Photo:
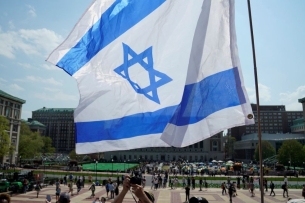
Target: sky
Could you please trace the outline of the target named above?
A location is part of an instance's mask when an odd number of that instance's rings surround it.
[[[31,118],[32,112],[43,107],[52,108],[77,108],[79,97],[77,85],[74,79],[62,70],[45,61],[49,54],[66,38],[85,10],[91,4],[91,0],[54,0],[50,1],[42,0],[1,0],[0,5],[0,89],[14,96],[26,100],[22,110],[22,119]],[[304,23],[305,15],[305,0],[252,0],[251,4],[259,88],[261,105],[286,105],[286,110],[295,111],[302,110],[302,105],[298,103],[298,99],[305,97],[305,82],[304,78],[305,72],[305,27]],[[235,16],[236,30],[239,54],[245,85],[251,103],[256,103],[253,60],[247,2],[246,0],[235,0]]]

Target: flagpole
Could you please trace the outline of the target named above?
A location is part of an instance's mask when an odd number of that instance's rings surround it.
[[[255,83],[256,95],[256,99],[257,107],[256,105],[257,111],[257,115],[258,129],[258,133],[259,151],[259,155],[260,173],[260,185],[261,199],[261,203],[264,203],[264,196],[263,179],[263,175],[264,173],[262,165],[262,148],[261,135],[260,116],[260,107],[259,98],[258,81],[256,63],[256,57],[255,53],[254,36],[253,31],[252,18],[251,9],[250,0],[248,0],[248,8],[250,27],[251,35],[252,47],[253,57],[254,69]]]

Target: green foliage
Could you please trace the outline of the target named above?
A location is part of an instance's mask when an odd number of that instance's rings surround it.
[[[278,153],[278,161],[283,164],[285,165],[298,166],[302,166],[305,161],[305,150],[301,143],[296,140],[286,140],[288,141],[284,141],[281,147],[279,148]],[[291,162],[289,165],[289,161]]]
[[[55,153],[56,151],[56,150],[52,145],[52,140],[51,138],[46,136],[42,136],[42,138],[44,145],[42,148],[42,152],[45,153]]]
[[[84,161],[84,157],[87,155],[80,155],[76,154],[75,148],[74,150],[72,150],[69,154],[70,159],[72,160],[76,160],[76,161],[80,162]]]
[[[22,159],[32,158],[42,153],[52,153],[56,152],[56,150],[52,145],[52,140],[50,137],[42,136],[37,132],[32,132],[28,125],[24,122],[21,123],[20,134],[19,149],[19,153],[22,157]]]
[[[0,158],[1,158],[14,150],[14,149],[11,145],[9,134],[5,131],[9,130],[9,122],[5,117],[1,116],[0,117]]]
[[[265,159],[272,156],[276,154],[274,147],[272,146],[270,142],[263,140],[261,141],[262,147],[262,159]],[[254,159],[257,161],[259,161],[259,145],[257,144],[254,154]]]

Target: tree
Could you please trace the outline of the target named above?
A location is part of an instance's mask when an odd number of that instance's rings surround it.
[[[304,161],[305,161],[305,152],[304,148],[301,143],[296,140],[286,140],[288,141],[284,141],[281,147],[279,148],[278,153],[278,161],[283,164],[285,165],[298,166],[302,166]]]
[[[55,153],[56,151],[56,150],[52,145],[52,140],[51,138],[46,136],[42,136],[42,140],[44,145],[43,145],[42,149],[42,153]]]
[[[234,145],[236,141],[236,138],[231,136],[227,137],[227,138],[224,151],[225,151],[226,157],[224,158],[227,158],[232,157],[230,158],[234,159],[235,155]]]
[[[71,160],[75,160],[79,162],[83,161],[83,160],[86,155],[77,155],[75,149],[73,150],[69,153],[69,156]]]
[[[40,154],[44,145],[43,140],[41,136],[38,132],[32,132],[26,123],[22,122],[21,123],[20,135],[19,148],[19,153],[22,157],[22,159],[27,158],[32,158],[35,156]]]
[[[5,155],[9,154],[12,149],[10,138],[8,132],[7,134],[7,130],[9,130],[9,122],[4,116],[0,116],[0,156],[1,160]]]
[[[270,142],[263,140],[261,141],[262,149],[262,159],[266,159],[267,158],[275,155],[276,153],[274,148],[271,144]],[[257,161],[259,161],[259,145],[257,145],[254,153],[254,159]]]

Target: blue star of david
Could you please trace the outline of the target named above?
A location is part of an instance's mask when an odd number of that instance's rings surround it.
[[[129,81],[130,84],[133,88],[138,94],[142,94],[148,98],[149,99],[159,104],[160,104],[160,101],[158,96],[157,89],[161,86],[162,86],[171,81],[173,80],[165,74],[153,69],[152,47],[147,48],[146,50],[139,54],[137,54],[127,45],[123,43],[123,50],[124,60],[123,64],[113,70],[124,78]],[[132,81],[131,80],[129,74],[128,69],[136,63],[138,63],[148,72],[149,76],[149,83],[150,85],[146,87],[141,87],[136,83]],[[128,59],[128,56],[130,56],[133,58]],[[144,59],[147,59],[147,62],[144,61]]]

